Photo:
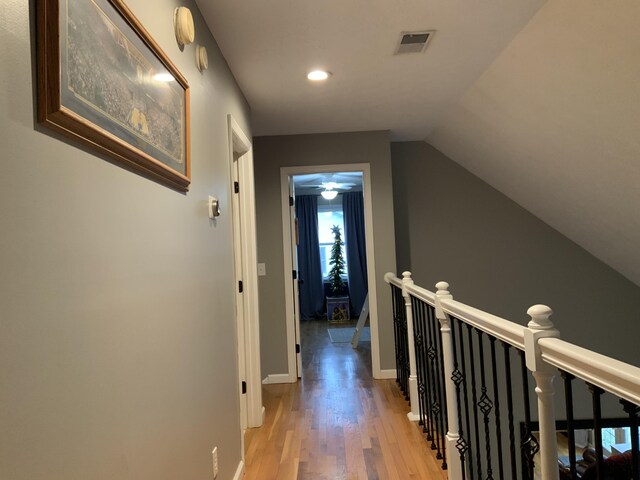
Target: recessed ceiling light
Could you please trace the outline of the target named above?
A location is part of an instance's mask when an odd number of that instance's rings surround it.
[[[313,81],[323,81],[327,79],[331,76],[331,73],[326,71],[320,70],[316,70],[309,72],[307,75],[308,80]]]

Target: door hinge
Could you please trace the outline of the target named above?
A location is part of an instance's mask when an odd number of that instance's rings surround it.
[[[234,193],[239,193],[240,189],[239,182],[235,181],[234,182]]]
[[[239,293],[242,293],[243,291],[243,281],[239,281],[238,284],[238,289]]]
[[[289,196],[289,205],[292,206],[294,205],[294,198],[291,196]]]
[[[292,276],[293,280],[296,280],[297,278],[297,271],[295,270],[292,271]]]
[[[301,348],[300,344],[296,344],[296,354],[302,353],[301,352]]]
[[[247,392],[247,386],[246,381],[242,381],[241,384],[241,390],[242,394],[246,394]]]

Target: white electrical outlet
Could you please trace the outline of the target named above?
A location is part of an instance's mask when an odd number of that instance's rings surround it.
[[[258,263],[257,266],[257,270],[258,276],[266,276],[266,264],[264,263]]]
[[[213,479],[217,478],[218,474],[218,464],[217,447],[215,447],[212,451],[212,455],[213,475]]]

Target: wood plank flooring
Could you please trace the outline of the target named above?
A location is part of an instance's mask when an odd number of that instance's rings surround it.
[[[263,400],[266,410],[265,424],[260,428],[248,430],[245,436],[245,480],[302,480],[377,479],[381,480],[426,479],[441,480],[447,478],[416,425],[407,420],[408,404],[401,395],[394,380],[372,380],[369,342],[360,342],[357,350],[352,349],[350,343],[332,344],[329,339],[326,321],[307,321],[302,324],[302,350],[303,378],[296,384],[263,385]]]

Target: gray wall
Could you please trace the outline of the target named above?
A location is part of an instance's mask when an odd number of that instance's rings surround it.
[[[192,190],[185,196],[127,171],[34,125],[33,2],[4,2],[0,18],[0,143],[3,169],[0,184],[0,478],[15,480],[118,479],[160,480],[211,478],[211,448],[219,446],[220,479],[231,479],[241,457],[232,274],[231,216],[225,213],[215,225],[207,220],[206,195],[219,195],[228,213],[227,113],[232,113],[249,136],[249,108],[192,0],[126,0],[130,7],[189,81],[191,87],[192,137]],[[201,75],[194,65],[194,44],[179,52],[173,33],[172,12],[181,3],[190,7],[196,19],[196,40],[208,48],[210,69]]]
[[[259,262],[266,262],[267,276],[259,278],[260,306],[262,375],[287,373],[287,367],[284,276],[283,269],[283,250],[280,178],[280,167],[291,166],[309,166],[334,164],[370,163],[374,216],[373,224],[377,274],[378,310],[380,329],[380,341],[381,369],[395,368],[392,325],[390,320],[391,304],[389,289],[382,278],[385,271],[395,271],[392,193],[389,132],[363,132],[330,134],[260,137],[254,138],[254,155],[256,183],[258,254]]]
[[[637,365],[640,361],[637,342],[640,331],[640,288],[629,281],[552,228],[424,142],[392,143],[392,156],[397,257],[398,270],[411,269],[416,283],[433,291],[436,281],[443,280],[450,282],[455,299],[523,324],[529,321],[525,311],[534,303],[545,303],[554,309],[553,320],[566,340]]]

